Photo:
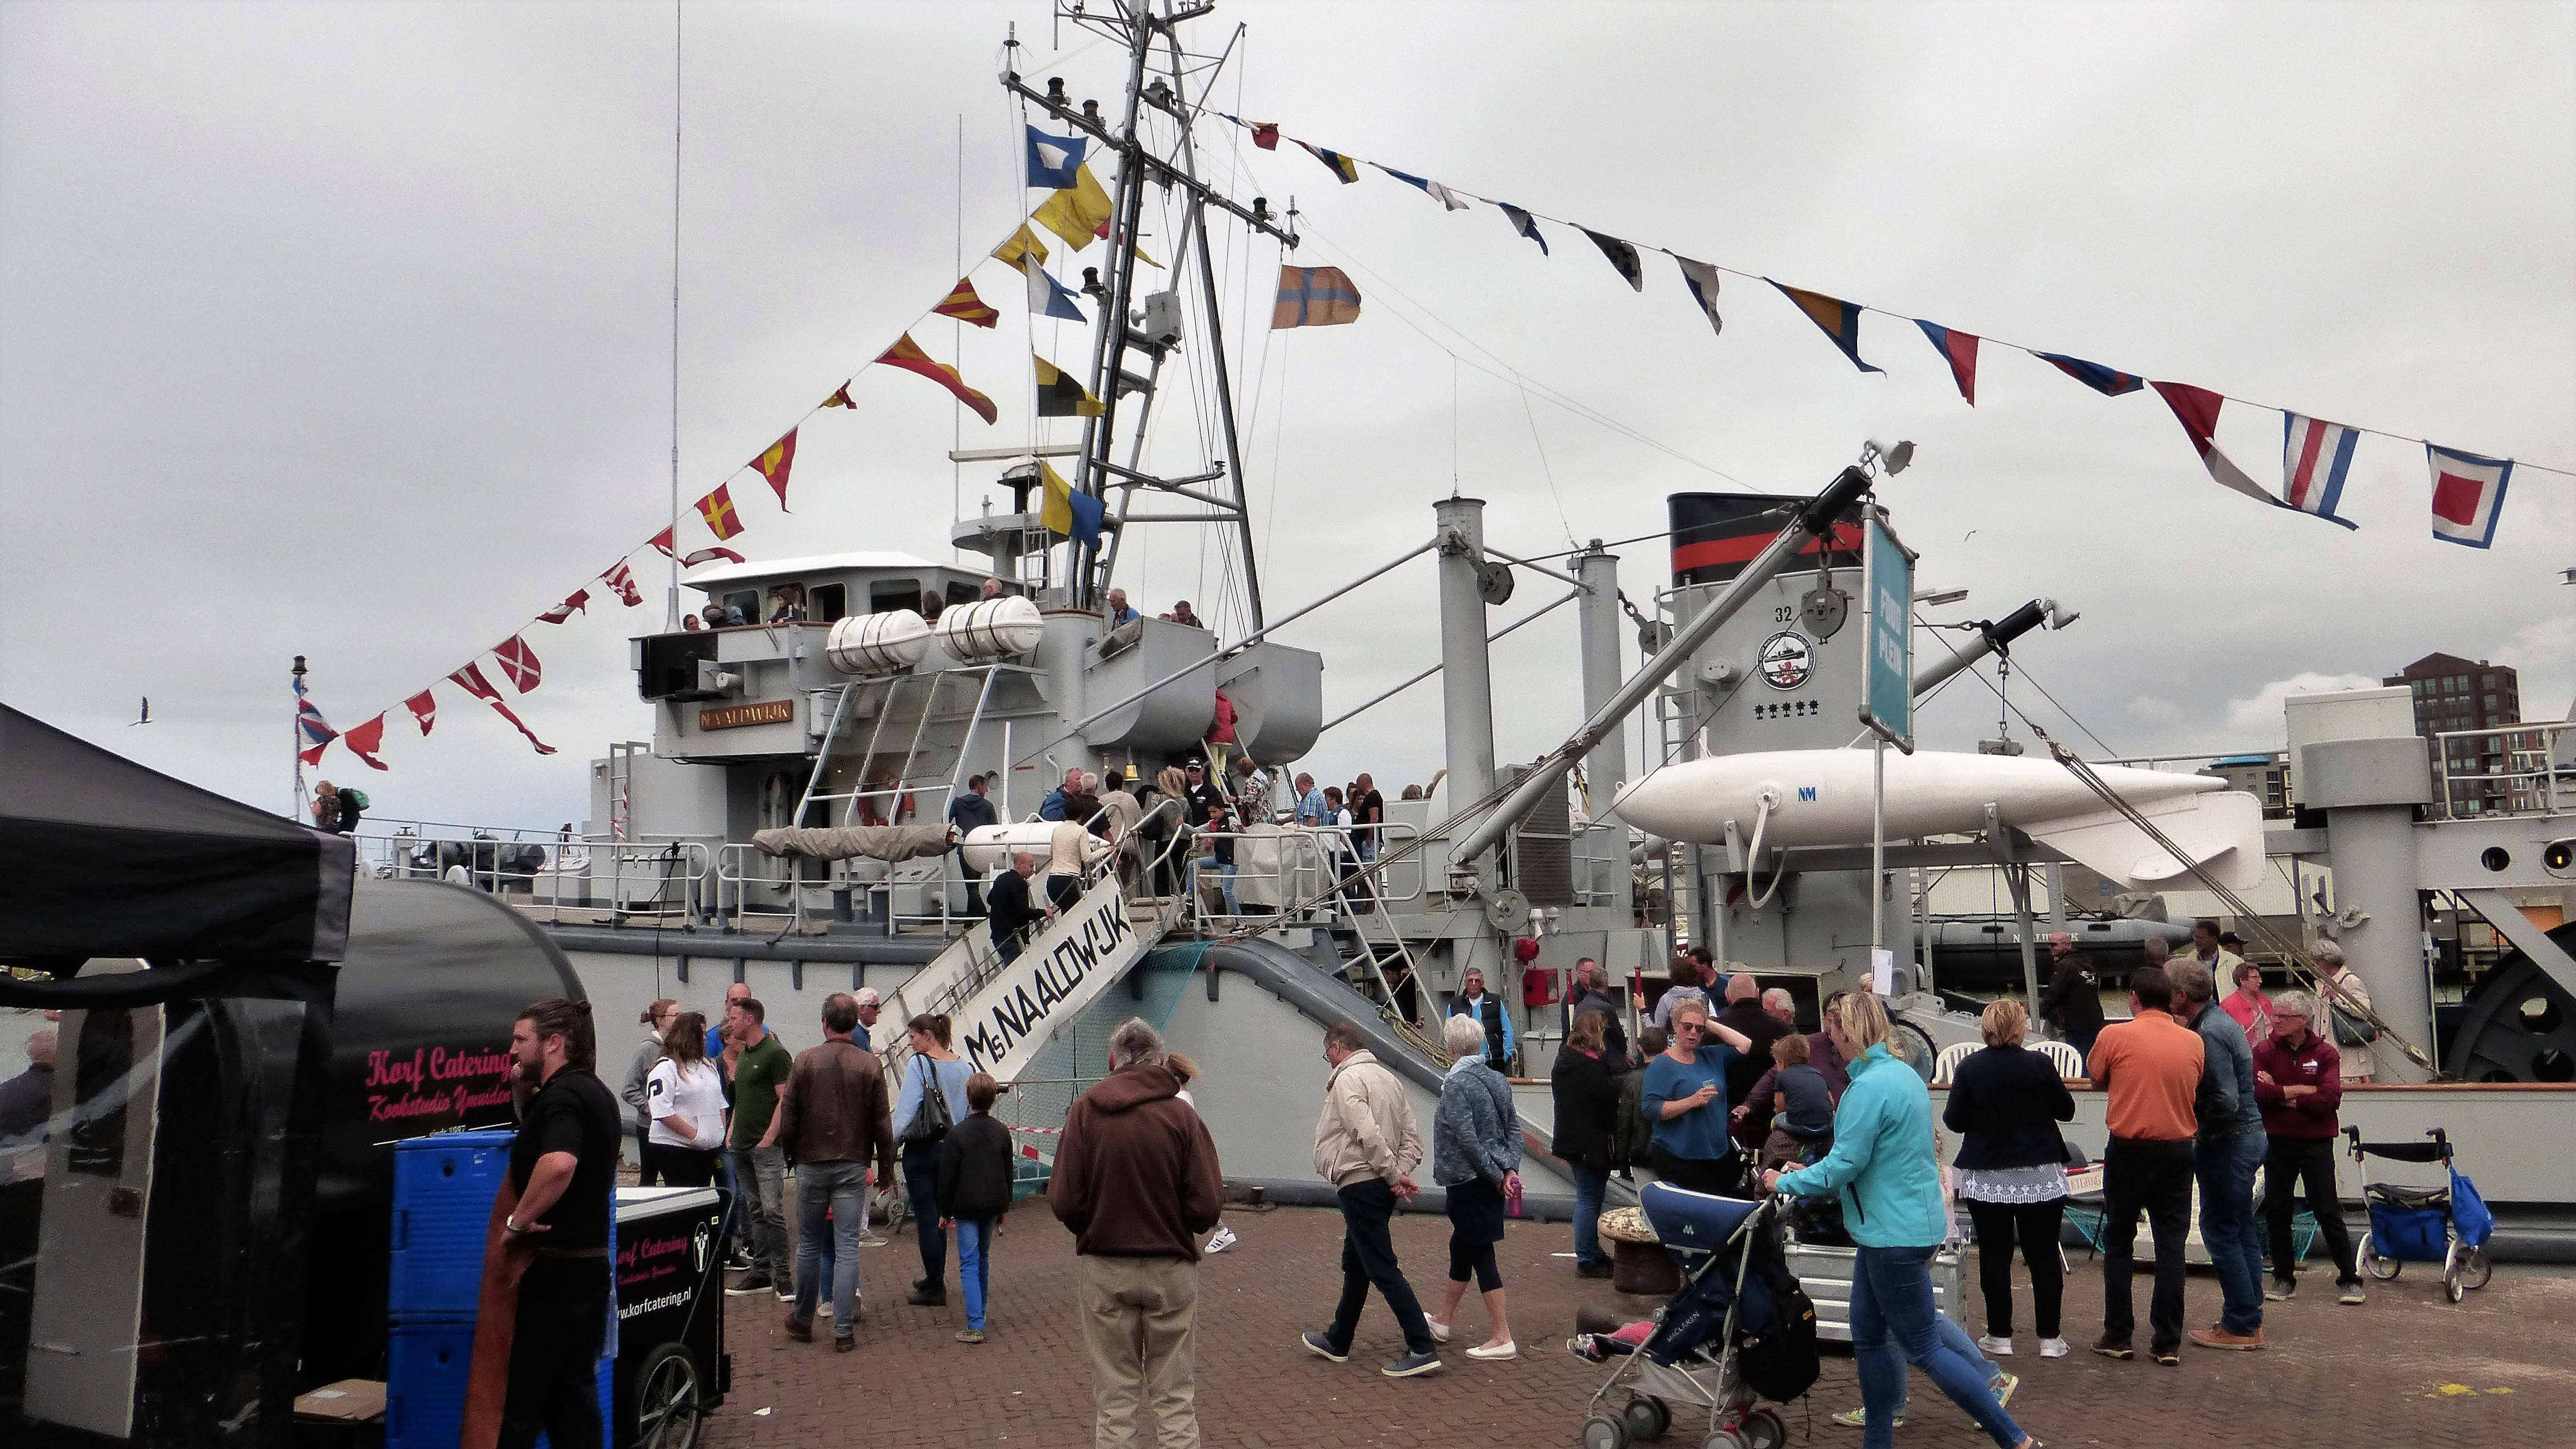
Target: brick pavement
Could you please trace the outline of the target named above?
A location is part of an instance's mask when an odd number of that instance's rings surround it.
[[[2456,1308],[2441,1301],[2438,1280],[2414,1266],[2362,1308],[2339,1307],[2313,1271],[2301,1300],[2268,1306],[2276,1348],[2247,1355],[2188,1349],[2180,1369],[2102,1360],[2080,1351],[2099,1321],[2099,1267],[2079,1256],[2068,1293],[2067,1330],[2078,1356],[2042,1363],[2027,1335],[2012,1366],[2026,1381],[2013,1408],[2026,1428],[2054,1446],[2374,1441],[2438,1448],[2569,1444],[2576,1415],[2576,1275],[2508,1270]],[[1441,1374],[1403,1382],[1380,1378],[1375,1365],[1401,1349],[1391,1319],[1373,1296],[1351,1363],[1336,1366],[1298,1350],[1295,1335],[1327,1320],[1338,1288],[1339,1217],[1326,1210],[1230,1213],[1241,1245],[1205,1262],[1198,1332],[1198,1404],[1208,1445],[1574,1446],[1586,1398],[1608,1372],[1564,1352],[1575,1308],[1609,1286],[1573,1278],[1564,1224],[1514,1224],[1501,1252],[1522,1359],[1489,1366],[1451,1352]],[[951,1338],[964,1321],[952,1260],[950,1306],[923,1310],[902,1303],[919,1264],[909,1234],[863,1255],[869,1306],[855,1354],[835,1352],[785,1338],[776,1299],[763,1294],[727,1300],[735,1390],[701,1440],[717,1449],[777,1446],[1077,1446],[1089,1442],[1088,1374],[1075,1332],[1071,1240],[1036,1203],[1007,1219],[995,1260],[989,1342],[970,1348]],[[1858,1434],[1826,1423],[1826,1414],[1859,1401],[1849,1354],[1830,1348],[1811,1405],[1785,1410],[1793,1444],[1858,1445]],[[1905,1446],[1967,1449],[1986,1440],[1918,1374]],[[1419,1291],[1437,1291],[1445,1262],[1445,1221],[1408,1215],[1395,1223],[1395,1242]],[[2189,1286],[2193,1322],[2215,1319],[2216,1285],[2198,1272]],[[1472,1296],[1460,1316],[1467,1342],[1482,1338],[1482,1311]],[[1665,1444],[1695,1444],[1678,1424]]]

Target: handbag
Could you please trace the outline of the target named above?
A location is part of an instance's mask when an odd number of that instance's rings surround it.
[[[2365,1019],[2337,1007],[2331,1008],[2333,1035],[2337,1047],[2366,1046],[2378,1039],[2380,1033],[2378,1028]]]
[[[930,1146],[939,1143],[954,1124],[950,1108],[930,1058],[918,1057],[925,1079],[921,1104],[906,1126],[900,1140],[905,1148]]]

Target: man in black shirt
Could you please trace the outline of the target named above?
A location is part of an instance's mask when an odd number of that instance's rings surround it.
[[[604,1441],[596,1388],[612,1287],[608,1245],[620,1132],[618,1099],[595,1075],[595,1034],[588,1002],[554,998],[531,1004],[514,1023],[512,1051],[520,1082],[535,1088],[511,1151],[510,1176],[517,1203],[504,1220],[504,1251],[530,1255],[518,1292],[499,1449],[526,1449],[543,1431],[556,1449],[600,1449]]]
[[[948,819],[962,841],[972,830],[1000,824],[996,807],[988,796],[989,776],[977,774],[969,779],[966,793],[953,800],[949,806]],[[970,871],[966,881],[967,915],[983,916],[985,911],[980,884]]]
[[[2041,995],[2036,1014],[2055,1029],[2060,1039],[2073,1045],[2088,1058],[2105,1021],[2099,995],[2100,987],[2091,958],[2075,948],[2072,932],[2054,932],[2047,940],[2054,962],[2053,972]]]
[[[1604,1016],[1604,1043],[1603,1064],[1614,1076],[1625,1073],[1631,1066],[1628,1043],[1618,1003],[1608,990],[1606,970],[1596,958],[1585,957],[1578,960],[1573,974],[1574,996],[1569,1005],[1568,1024],[1583,1014],[1596,1013]]]
[[[988,891],[988,930],[998,956],[1005,964],[1015,959],[1025,943],[1021,933],[1050,914],[1043,902],[1032,895],[1031,880],[1036,864],[1034,854],[1024,851],[1013,854],[1011,869],[998,876]]]

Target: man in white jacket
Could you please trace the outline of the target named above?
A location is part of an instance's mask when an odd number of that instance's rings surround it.
[[[1334,1184],[1345,1221],[1342,1292],[1331,1327],[1302,1335],[1304,1348],[1335,1363],[1347,1361],[1371,1284],[1385,1297],[1403,1332],[1407,1351],[1384,1366],[1383,1375],[1401,1379],[1441,1368],[1429,1325],[1396,1257],[1388,1224],[1397,1205],[1419,1192],[1411,1177],[1424,1155],[1424,1145],[1403,1083],[1367,1050],[1358,1028],[1345,1020],[1326,1029],[1323,1055],[1332,1068],[1317,1129],[1314,1162],[1318,1174]]]

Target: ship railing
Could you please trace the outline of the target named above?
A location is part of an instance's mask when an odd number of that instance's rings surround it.
[[[560,920],[567,910],[588,921],[605,913],[620,918],[697,918],[710,857],[705,841],[668,836],[620,840],[605,834],[572,834],[557,830],[518,830],[436,822],[399,821],[392,832],[363,831],[352,835],[361,869],[381,879],[449,879]]]
[[[2576,721],[2560,720],[2437,732],[2430,739],[2436,783],[2433,811],[2440,818],[2557,814],[2576,806]],[[2453,744],[2464,745],[2455,761]]]
[[[1319,923],[1346,927],[1373,902],[1388,906],[1422,899],[1425,877],[1417,855],[1384,868],[1358,860],[1357,842],[1374,831],[1383,846],[1420,834],[1414,826],[1396,823],[1377,827],[1285,826],[1266,832],[1191,831],[1192,851],[1200,841],[1210,843],[1210,852],[1190,857],[1185,872],[1194,930],[1200,934],[1226,934],[1251,926]],[[1245,885],[1281,904],[1318,896],[1347,878],[1343,887],[1296,917],[1242,908]],[[1238,859],[1230,878],[1214,857],[1213,844],[1229,841]],[[1276,852],[1275,865],[1244,864],[1248,849]],[[1223,897],[1230,885],[1236,906],[1228,910]]]

